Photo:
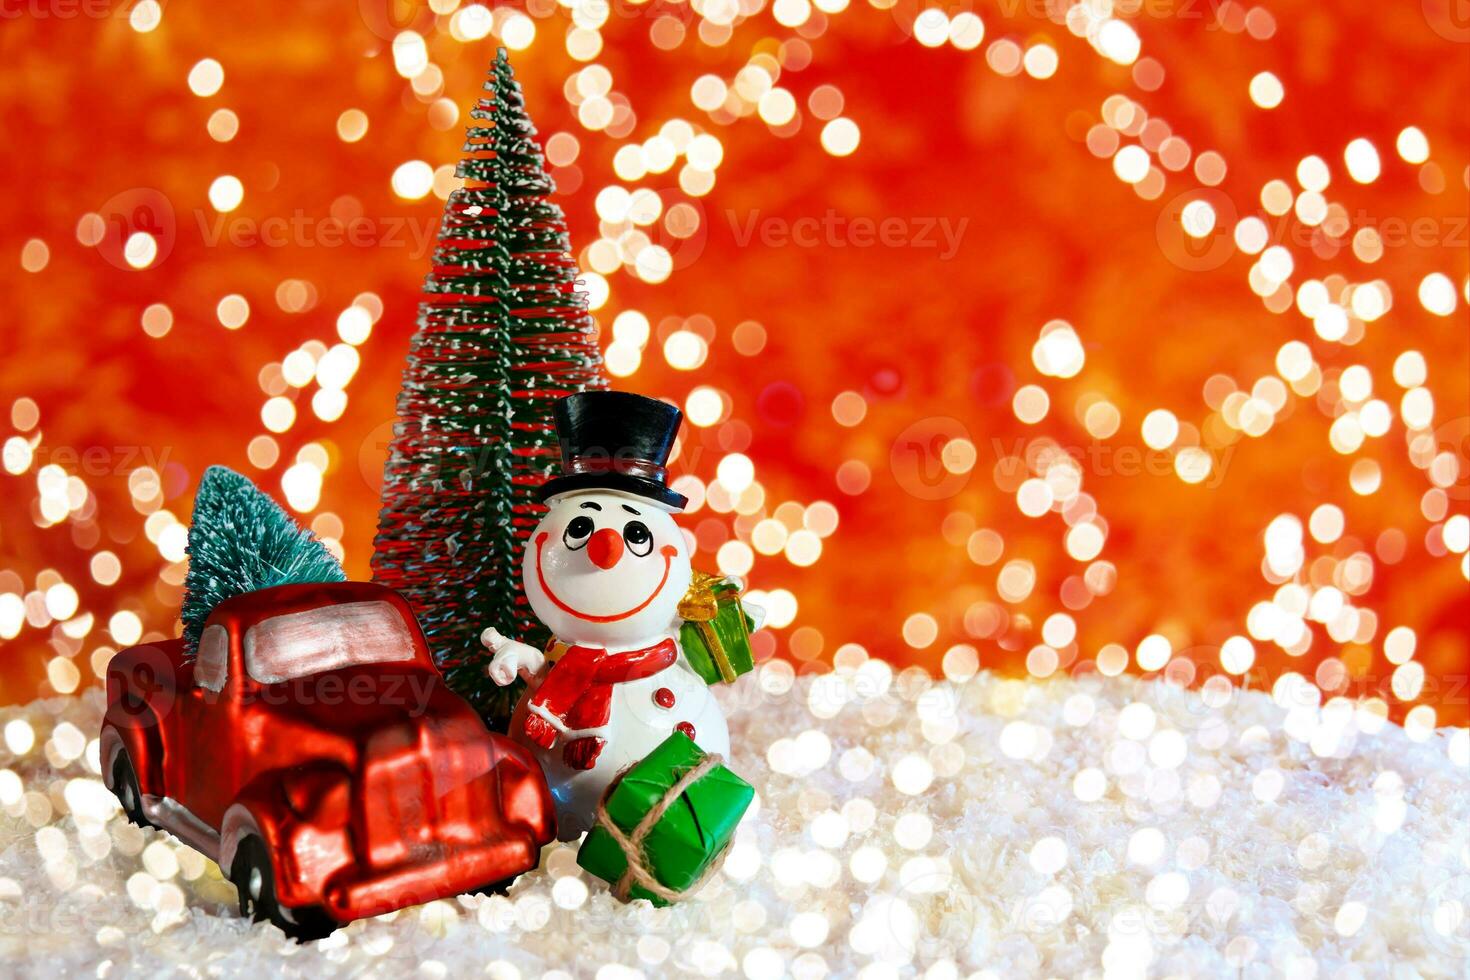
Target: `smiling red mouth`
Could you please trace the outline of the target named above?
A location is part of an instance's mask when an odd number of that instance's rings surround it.
[[[542,549],[549,536],[545,531],[536,536],[536,570],[539,586],[557,608],[575,617],[589,622],[602,623],[616,622],[633,616],[649,606],[662,590],[669,578],[673,558],[677,553],[677,549],[672,545],[664,545],[660,552],[664,558],[665,564],[662,577],[650,595],[639,604],[623,612],[606,615],[594,615],[583,612],[568,604],[554,593],[544,575],[542,567]]]

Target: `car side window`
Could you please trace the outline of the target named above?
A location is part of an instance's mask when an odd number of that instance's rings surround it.
[[[197,683],[200,687],[218,693],[223,687],[226,680],[229,655],[229,641],[228,630],[223,625],[214,625],[206,628],[200,639],[194,674]]]

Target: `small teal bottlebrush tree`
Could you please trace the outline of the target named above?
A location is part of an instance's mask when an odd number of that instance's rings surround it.
[[[194,653],[209,614],[221,602],[236,595],[287,583],[343,581],[346,577],[338,561],[309,529],[303,528],[270,497],[243,476],[225,467],[215,466],[205,471],[196,495],[187,544],[189,559],[181,613],[188,656]]]

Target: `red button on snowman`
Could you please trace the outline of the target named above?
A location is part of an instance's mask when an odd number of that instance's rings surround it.
[[[672,518],[688,500],[668,487],[665,467],[682,417],[677,407],[629,392],[593,391],[567,396],[554,406],[564,474],[545,483],[541,496],[550,509],[526,543],[522,569],[524,590],[536,615],[555,635],[554,660],[530,646],[486,628],[481,639],[493,654],[489,676],[502,687],[522,675],[529,686],[510,723],[510,735],[531,747],[541,763],[556,802],[559,837],[571,840],[592,827],[597,805],[611,780],[679,730],[709,753],[728,754],[729,736],[723,713],[704,680],[687,664],[680,647],[678,605],[691,584],[690,545]]]

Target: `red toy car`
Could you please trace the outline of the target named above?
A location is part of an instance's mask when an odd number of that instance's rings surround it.
[[[183,639],[133,647],[116,654],[107,671],[107,707],[100,738],[104,778],[133,822],[163,828],[218,862],[239,889],[241,913],[269,919],[297,939],[318,938],[349,921],[477,888],[493,887],[537,866],[540,848],[555,837],[554,805],[538,763],[521,746],[487,731],[471,706],[445,686],[407,602],[392,590],[365,582],[281,585],[225,600],[209,616],[195,659],[185,659]]]

